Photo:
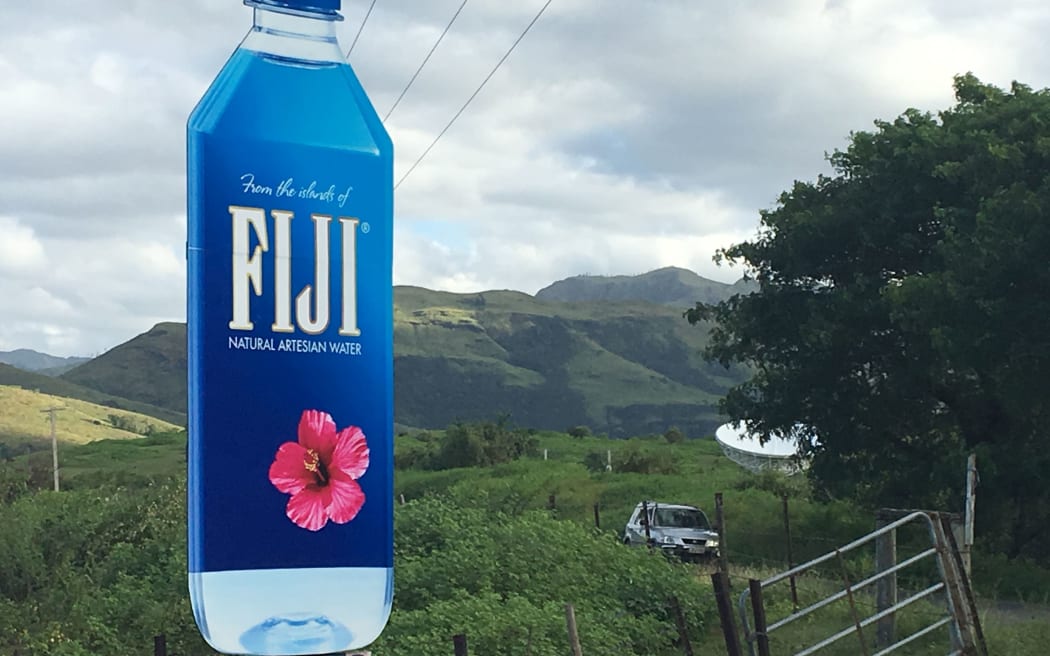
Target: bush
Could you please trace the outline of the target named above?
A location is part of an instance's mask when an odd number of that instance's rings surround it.
[[[412,433],[406,433],[398,434],[395,440],[394,451],[394,467],[398,470],[423,470],[432,469],[433,461],[442,439],[441,433],[425,430]]]
[[[144,651],[157,633],[166,633],[171,652],[186,656],[211,654],[196,629],[188,606],[186,585],[185,484],[130,491],[108,489],[36,493],[0,507],[0,560],[4,565],[0,570],[0,653],[25,655],[116,656]]]
[[[580,439],[591,436],[591,432],[588,426],[582,425],[578,425],[570,428],[566,431],[569,436],[578,439]]]
[[[676,426],[671,426],[664,434],[664,439],[669,443],[674,444],[683,443],[686,439],[686,435]]]
[[[614,463],[614,470],[622,472],[630,472],[648,474],[673,474],[678,473],[678,466],[675,461],[672,453],[662,450],[644,450],[636,445],[631,445],[621,451],[618,458]]]
[[[589,471],[597,473],[607,471],[608,461],[608,455],[606,451],[592,451],[584,456],[582,463]]]
[[[802,474],[789,476],[782,472],[772,469],[768,469],[760,472],[751,477],[740,480],[733,487],[738,490],[756,489],[768,492],[779,498],[785,496],[802,499],[810,497],[810,487],[808,479]]]
[[[516,516],[482,510],[488,504],[478,500],[467,505],[442,496],[413,501],[397,511],[395,530],[398,559],[394,612],[387,630],[374,647],[375,652],[419,656],[446,656],[450,634],[467,632],[473,652],[498,656],[519,655],[530,643],[532,656],[559,656],[565,652],[564,603],[575,605],[585,652],[599,654],[647,654],[669,656],[680,654],[668,601],[672,595],[681,600],[693,642],[704,641],[708,623],[714,621],[713,599],[708,588],[687,568],[646,552],[623,547],[616,539],[533,510]]]
[[[440,438],[435,439],[428,433],[417,439],[417,445],[402,449],[395,457],[395,465],[400,469],[413,468],[436,470],[470,467],[487,467],[508,462],[537,453],[538,439],[527,430],[510,427],[505,416],[495,421],[468,423],[458,422],[448,427]]]
[[[148,436],[158,432],[157,426],[128,415],[122,415],[114,413],[110,413],[107,417],[111,425],[117,429],[141,435]]]

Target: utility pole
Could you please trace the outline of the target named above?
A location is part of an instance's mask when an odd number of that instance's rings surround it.
[[[56,429],[56,412],[64,408],[53,406],[41,411],[49,414],[53,457],[53,465],[54,491],[59,492],[59,476],[58,451]]]

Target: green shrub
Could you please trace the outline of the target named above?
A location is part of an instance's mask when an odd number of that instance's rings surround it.
[[[676,444],[684,442],[686,439],[686,435],[676,426],[672,426],[665,431],[664,438],[669,444]]]
[[[531,511],[516,516],[484,510],[485,502],[476,498],[470,506],[448,498],[432,497],[410,503],[398,509],[395,533],[398,557],[394,612],[389,627],[374,648],[377,653],[428,656],[446,656],[450,635],[467,632],[472,651],[499,656],[524,653],[527,642],[534,656],[553,656],[565,653],[564,603],[575,604],[584,651],[599,654],[645,654],[673,656],[681,653],[674,643],[676,635],[668,601],[672,595],[681,600],[694,643],[704,641],[709,623],[716,622],[710,590],[687,568],[641,550],[625,548],[613,537],[596,533],[569,522],[557,521],[544,512]]]
[[[480,466],[489,466],[512,461],[527,455],[536,455],[538,439],[523,429],[508,427],[506,418],[501,418],[495,422],[490,421],[475,423],[455,423],[446,430],[428,464],[431,469],[445,469]]]
[[[992,595],[1022,600],[1045,605],[1050,602],[1050,571],[1029,560],[1021,559],[1010,559],[1001,554],[989,554],[978,551],[972,555],[973,571],[973,584],[978,593],[988,596]]]
[[[734,489],[741,490],[754,489],[768,492],[778,498],[786,496],[793,499],[804,499],[810,497],[810,484],[804,475],[798,474],[790,476],[774,469],[766,469],[752,476],[741,479],[734,485]]]
[[[579,439],[587,437],[591,435],[591,432],[588,426],[582,425],[578,425],[570,428],[566,431],[568,435],[574,438]]]
[[[601,451],[591,451],[584,456],[582,463],[587,470],[591,472],[605,472],[608,465],[608,456],[607,452]]]
[[[671,452],[658,449],[643,449],[637,445],[632,445],[620,451],[613,465],[614,471],[653,474],[673,474],[678,473],[678,466]]]
[[[127,415],[122,415],[114,413],[110,413],[107,417],[111,425],[117,429],[141,435],[145,435],[149,436],[159,432],[158,428],[155,425],[143,420]]]

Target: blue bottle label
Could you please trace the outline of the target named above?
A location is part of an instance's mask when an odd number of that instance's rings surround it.
[[[200,135],[192,146],[199,168],[190,219],[190,570],[195,572],[286,568],[385,567],[392,566],[392,325],[390,173],[373,153]]]

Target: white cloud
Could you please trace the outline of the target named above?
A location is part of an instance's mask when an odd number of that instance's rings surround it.
[[[46,267],[47,260],[43,244],[36,236],[31,228],[23,225],[13,218],[0,216],[0,274],[7,276],[24,277],[38,272]]]
[[[1000,86],[1017,79],[1037,87],[1050,85],[1045,35],[1050,29],[1050,7],[1037,0],[753,0],[742,3],[698,3],[693,0],[556,0],[511,57],[396,194],[396,282],[460,291],[507,287],[532,292],[559,278],[582,273],[637,273],[673,263],[728,282],[742,271],[713,268],[713,251],[754,235],[759,213],[796,179],[810,179],[827,169],[824,152],[845,145],[848,134],[912,106],[933,111],[951,105],[952,75],[969,71]],[[0,125],[0,348],[31,347],[64,354],[101,352],[164,319],[184,319],[185,117],[249,26],[251,11],[234,1],[188,0],[178,3],[56,0],[46,10],[28,3],[3,8],[5,23],[20,27],[0,34],[0,79],[5,79]],[[396,143],[396,175],[405,173],[546,0],[472,0],[387,125]],[[377,5],[352,56],[353,65],[380,113],[384,115],[460,1],[384,0]],[[347,1],[341,35],[348,46],[367,6]]]

